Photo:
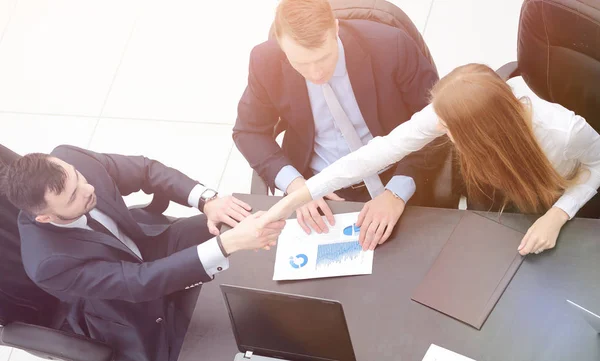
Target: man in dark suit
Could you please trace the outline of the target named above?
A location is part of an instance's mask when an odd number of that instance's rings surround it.
[[[289,193],[303,185],[304,181],[345,155],[358,149],[374,137],[386,135],[428,104],[429,90],[438,79],[436,70],[405,32],[397,28],[366,20],[337,21],[327,0],[282,0],[278,6],[274,23],[275,38],[256,46],[251,52],[248,85],[239,103],[237,120],[233,132],[235,143],[254,169],[273,188]],[[358,224],[361,228],[360,239],[364,249],[373,249],[387,239],[404,210],[405,204],[417,190],[418,205],[434,205],[428,194],[418,194],[427,190],[424,184],[430,173],[428,169],[435,168],[443,162],[447,150],[441,147],[429,147],[361,182],[325,197],[334,200],[368,201],[359,216]],[[298,221],[308,234],[313,229],[318,233],[329,231],[319,213],[319,208],[332,225],[334,216],[321,198],[296,211]],[[273,138],[274,127],[280,119],[287,127],[281,148]]]
[[[239,250],[266,248],[274,244],[285,223],[277,223],[258,229],[258,216],[249,214],[249,207],[239,200],[218,198],[214,192],[176,170],[144,157],[100,154],[69,146],[60,146],[50,154],[31,154],[14,161],[2,174],[0,186],[11,202],[20,209],[19,220],[22,259],[27,274],[40,288],[72,306],[68,321],[75,332],[107,342],[117,350],[117,360],[138,361],[176,361],[188,323],[174,306],[170,296],[179,291],[198,286],[213,279],[215,274],[228,268],[228,255]],[[205,214],[175,221],[172,225],[164,216],[153,217],[140,210],[128,210],[122,197],[138,190],[161,195],[180,204],[196,206]],[[233,219],[241,221],[236,227],[216,237],[211,236],[208,224]]]

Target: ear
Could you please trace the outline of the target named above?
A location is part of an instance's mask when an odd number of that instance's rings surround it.
[[[39,223],[49,223],[53,220],[52,219],[50,215],[43,214],[41,215],[36,216],[35,221]]]

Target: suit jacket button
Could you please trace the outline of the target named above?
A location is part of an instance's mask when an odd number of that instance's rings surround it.
[[[220,272],[224,269],[222,267],[218,267],[217,270],[218,271]]]
[[[156,319],[156,323],[159,324],[163,322],[163,319],[159,317],[159,318]]]

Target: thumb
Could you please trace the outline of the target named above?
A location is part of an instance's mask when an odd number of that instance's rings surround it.
[[[214,222],[209,220],[207,223],[208,229],[211,234],[215,236],[218,236],[220,233],[219,229],[216,226]]]
[[[330,200],[337,201],[345,201],[345,199],[338,196],[336,193],[333,192],[329,194],[324,197],[328,199]]]

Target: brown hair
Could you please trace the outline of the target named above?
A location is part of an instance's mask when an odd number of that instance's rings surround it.
[[[325,0],[282,0],[277,8],[275,17],[274,26],[275,36],[279,40],[284,33],[300,45],[306,48],[312,49],[321,47],[327,38],[326,34],[328,30],[335,31],[335,18],[329,1]]]
[[[517,99],[510,87],[489,67],[479,64],[469,64],[455,69],[436,84],[431,93],[434,110],[447,127],[455,143],[463,176],[465,180],[468,195],[477,199],[494,197],[483,190],[492,190],[502,198],[502,206],[512,203],[521,211],[531,213],[540,213],[550,208],[571,182],[560,175],[553,167],[539,145],[533,133],[530,103],[527,98]]]
[[[18,159],[9,165],[0,165],[0,190],[14,206],[32,215],[36,215],[45,209],[47,205],[45,198],[45,194],[47,190],[57,194],[63,193],[67,174],[61,166],[51,161],[51,157],[46,154],[36,153],[32,153]]]

